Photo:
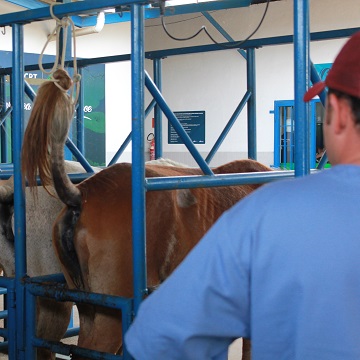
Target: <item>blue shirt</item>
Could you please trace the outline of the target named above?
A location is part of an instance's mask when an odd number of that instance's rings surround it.
[[[329,170],[299,179],[278,182],[264,186],[241,201],[223,215],[167,280],[141,304],[139,312],[125,339],[127,347],[136,360],[184,360],[227,359],[228,345],[238,337],[252,338],[252,360],[360,360],[360,166],[338,165]]]

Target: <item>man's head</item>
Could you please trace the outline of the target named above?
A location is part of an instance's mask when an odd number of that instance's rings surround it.
[[[310,101],[314,96],[319,95],[328,86],[328,92],[326,106],[324,125],[324,137],[328,158],[333,165],[340,163],[360,163],[360,32],[357,32],[348,40],[337,56],[329,72],[325,81],[317,83],[307,91],[304,97],[304,101]]]

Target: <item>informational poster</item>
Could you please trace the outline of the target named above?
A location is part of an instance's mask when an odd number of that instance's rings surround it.
[[[194,144],[205,144],[205,111],[184,111],[180,112],[174,112],[174,114]],[[168,132],[168,144],[183,144],[183,141],[169,121]]]

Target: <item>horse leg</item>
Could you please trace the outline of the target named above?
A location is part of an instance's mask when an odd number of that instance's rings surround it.
[[[58,302],[53,299],[42,298],[40,296],[37,301],[37,325],[36,333],[37,337],[52,341],[60,341],[63,337],[68,327],[72,308],[72,303],[68,302]],[[37,360],[44,360],[55,359],[55,354],[52,354],[49,349],[41,348],[37,348]]]
[[[251,341],[249,339],[243,338],[242,353],[242,360],[251,360]]]
[[[78,306],[79,311],[80,329],[78,341],[78,346],[87,349],[106,352],[116,354],[121,347],[122,341],[122,331],[121,312],[118,310],[110,309],[102,307],[85,304]],[[73,359],[80,360],[82,357],[73,356]]]

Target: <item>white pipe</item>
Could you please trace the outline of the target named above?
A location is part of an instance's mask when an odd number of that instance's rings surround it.
[[[103,12],[99,12],[97,16],[97,22],[95,26],[78,29],[75,30],[75,35],[76,37],[90,34],[97,33],[101,32],[105,24],[105,13]],[[56,34],[54,34],[50,39],[49,41],[51,41],[55,40],[56,36]]]

